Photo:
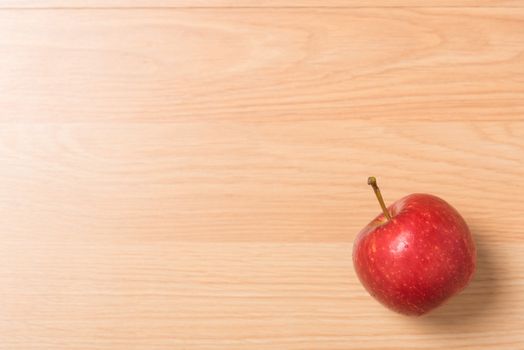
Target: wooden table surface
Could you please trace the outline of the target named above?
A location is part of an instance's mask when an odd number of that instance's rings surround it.
[[[524,349],[524,1],[425,0],[269,0],[91,0],[3,0],[0,9],[0,350],[316,349]],[[354,274],[351,258],[352,239],[380,209],[365,178],[376,175],[388,203],[412,192],[429,192],[445,198],[461,212],[472,229],[479,251],[478,273],[469,288],[442,308],[423,318],[409,318],[390,312],[368,296]]]

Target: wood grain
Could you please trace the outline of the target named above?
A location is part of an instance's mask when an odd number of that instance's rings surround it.
[[[418,5],[415,1],[374,2],[375,8],[248,8],[253,2],[201,1],[194,4],[226,8],[178,9],[88,9],[106,5],[100,2],[18,1],[17,5],[52,7],[84,5],[82,9],[0,10],[0,236],[0,349],[12,350],[309,349],[520,349],[524,347],[524,245],[522,207],[524,203],[524,10],[508,8],[521,2],[476,2],[498,8],[379,8],[388,5]],[[354,275],[351,259],[352,241],[359,230],[380,210],[365,180],[369,174],[377,176],[387,202],[413,192],[429,192],[445,198],[462,213],[472,230],[480,254],[475,280],[463,293],[425,318],[407,318],[384,309],[367,294]],[[338,6],[336,1],[324,2],[281,2],[281,6]],[[185,1],[155,1],[149,5],[188,6]],[[133,7],[144,2],[112,1],[113,7]]]
[[[379,175],[386,198],[392,200],[408,193],[429,191],[448,199],[467,217],[491,230],[484,238],[490,242],[521,240],[512,234],[522,226],[522,217],[513,213],[522,201],[515,194],[522,176],[524,122],[487,122],[476,124],[465,122],[368,122],[364,121],[286,122],[274,120],[263,123],[225,122],[205,122],[158,124],[4,124],[0,132],[0,159],[3,165],[0,197],[8,199],[4,203],[10,211],[1,224],[12,232],[12,239],[32,239],[35,230],[45,230],[42,239],[91,241],[96,240],[211,241],[335,241],[350,242],[359,229],[373,217],[378,208],[365,182],[369,173]],[[36,214],[41,220],[32,220]]]
[[[326,8],[383,7],[387,8],[394,7],[490,7],[524,7],[524,3],[519,0],[398,0],[275,0],[258,1],[254,0],[44,0],[1,0],[0,8],[15,9],[37,8],[35,9],[48,8],[60,9],[67,8],[82,9],[105,8],[136,8],[140,9],[149,8],[276,8],[286,7],[291,8]]]
[[[517,266],[521,264],[524,251],[521,245],[502,243],[490,244],[476,279],[464,293],[440,310],[422,319],[412,319],[389,312],[369,297],[357,281],[350,262],[350,245],[339,243],[208,243],[152,242],[145,239],[135,244],[103,244],[99,242],[81,244],[61,243],[46,244],[26,242],[22,244],[2,244],[2,301],[2,343],[5,349],[164,349],[172,348],[201,349],[266,349],[270,347],[282,349],[405,349],[407,344],[413,348],[434,349],[450,348],[455,349],[518,349],[522,346],[523,275]]]
[[[143,10],[87,10],[5,11],[0,14],[0,88],[10,93],[0,95],[0,108],[8,112],[0,115],[0,121],[99,122],[106,121],[161,122],[203,120],[328,120],[363,119],[388,120],[395,118],[405,120],[522,120],[524,93],[524,47],[521,42],[524,29],[524,9],[467,9],[323,9]]]

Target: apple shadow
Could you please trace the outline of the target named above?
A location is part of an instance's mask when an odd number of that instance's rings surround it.
[[[483,232],[482,228],[473,226],[471,229],[476,245],[477,253],[477,264],[475,276],[468,286],[459,294],[451,298],[448,302],[419,319],[422,324],[445,331],[452,333],[460,333],[468,329],[471,322],[489,318],[490,313],[497,308],[498,294],[500,283],[504,276],[495,272],[501,270],[496,268],[497,262],[493,257],[493,252],[488,244],[483,241],[483,237],[487,237],[489,233]],[[489,325],[489,322],[474,322],[482,324]]]

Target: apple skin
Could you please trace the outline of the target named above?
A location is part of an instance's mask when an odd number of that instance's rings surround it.
[[[388,221],[383,213],[379,215],[360,231],[353,246],[353,262],[357,275],[367,291],[386,307],[406,315],[422,315],[442,304],[446,300],[466,287],[474,274],[476,266],[476,248],[467,224],[457,211],[445,201],[433,195],[416,193],[407,196],[393,203],[388,209],[392,218]]]

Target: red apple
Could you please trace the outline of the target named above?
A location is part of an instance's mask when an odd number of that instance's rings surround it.
[[[374,177],[370,177],[367,183],[373,186],[383,212],[362,229],[356,238],[353,249],[353,262],[358,277],[368,292],[384,305],[397,312],[408,315],[422,315],[440,305],[446,300],[466,287],[474,274],[476,263],[476,248],[466,222],[452,206],[438,197],[428,194],[411,194],[397,201],[386,209]]]

